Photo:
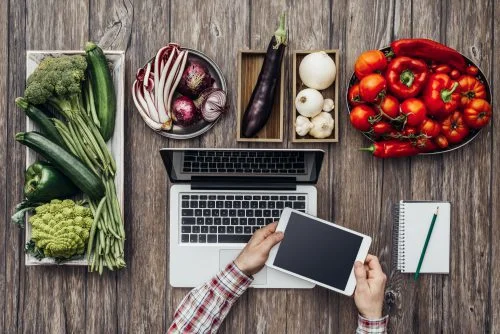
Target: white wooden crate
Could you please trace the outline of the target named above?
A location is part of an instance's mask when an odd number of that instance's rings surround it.
[[[116,162],[117,169],[115,177],[115,182],[117,194],[121,212],[123,218],[124,196],[124,108],[125,74],[125,51],[103,51],[112,69],[112,74],[117,100],[115,126],[112,138],[108,141],[107,145],[110,150],[112,155]],[[63,51],[59,50],[55,51],[47,51],[27,51],[26,58],[26,79],[36,69],[41,60],[47,56],[57,57],[63,55],[74,55],[78,54],[85,55],[84,51],[73,50],[67,51]],[[46,265],[58,265],[53,259],[47,258],[39,260],[28,254],[25,254],[25,266]],[[32,150],[26,147],[26,168],[37,160],[37,154]],[[86,258],[82,258],[64,262],[62,265],[85,266],[88,264]],[[31,227],[26,218],[25,227],[25,242],[27,243],[31,238]],[[35,125],[27,116],[26,121],[26,131],[37,130]]]

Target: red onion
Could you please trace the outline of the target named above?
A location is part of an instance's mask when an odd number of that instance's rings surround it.
[[[214,80],[211,76],[206,66],[198,61],[194,60],[189,60],[188,64],[183,73],[181,79],[177,88],[177,91],[183,95],[188,96],[194,98],[198,97],[202,91],[212,86],[214,82]]]
[[[226,102],[227,100],[226,93],[222,90],[218,88],[208,88],[201,93],[199,98],[194,102],[196,106],[200,109],[202,116],[206,121],[211,122],[215,121],[226,109]]]
[[[191,99],[185,96],[180,96],[173,101],[172,108],[172,116],[176,124],[180,126],[188,126],[194,123],[199,117],[199,112],[194,103]]]

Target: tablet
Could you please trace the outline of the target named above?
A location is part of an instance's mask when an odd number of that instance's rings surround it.
[[[332,290],[349,296],[353,294],[356,283],[353,268],[355,261],[364,262],[367,255],[371,241],[370,237],[326,221],[286,207],[283,211],[277,227],[277,231],[284,231],[284,239],[272,249],[266,265],[273,268],[303,279]]]

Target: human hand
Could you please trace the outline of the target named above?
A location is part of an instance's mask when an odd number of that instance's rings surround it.
[[[353,268],[357,283],[354,295],[354,300],[360,314],[367,319],[378,319],[382,317],[382,311],[383,307],[385,286],[387,277],[382,270],[378,259],[375,255],[368,254],[364,264],[357,260]]]
[[[234,263],[237,267],[247,275],[251,276],[261,270],[268,258],[271,248],[283,239],[283,232],[275,232],[277,225],[276,221],[256,231],[247,244],[235,260]]]

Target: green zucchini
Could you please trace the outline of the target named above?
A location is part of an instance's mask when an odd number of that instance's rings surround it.
[[[16,134],[15,139],[40,154],[57,168],[76,185],[79,189],[93,200],[100,200],[105,194],[105,188],[101,179],[81,162],[80,160],[63,148],[48,139],[39,133],[35,132],[21,132]]]
[[[99,121],[99,130],[105,141],[108,141],[112,136],[114,131],[116,112],[116,96],[110,69],[108,65],[107,60],[102,50],[94,42],[87,42],[85,49],[88,65],[88,72],[91,83],[97,117]]]
[[[42,133],[50,140],[54,142],[61,147],[66,148],[65,142],[54,125],[54,124],[50,119],[44,112],[33,105],[29,104],[25,98],[19,97],[15,101],[16,105],[25,112],[28,117],[35,123],[36,123]]]

